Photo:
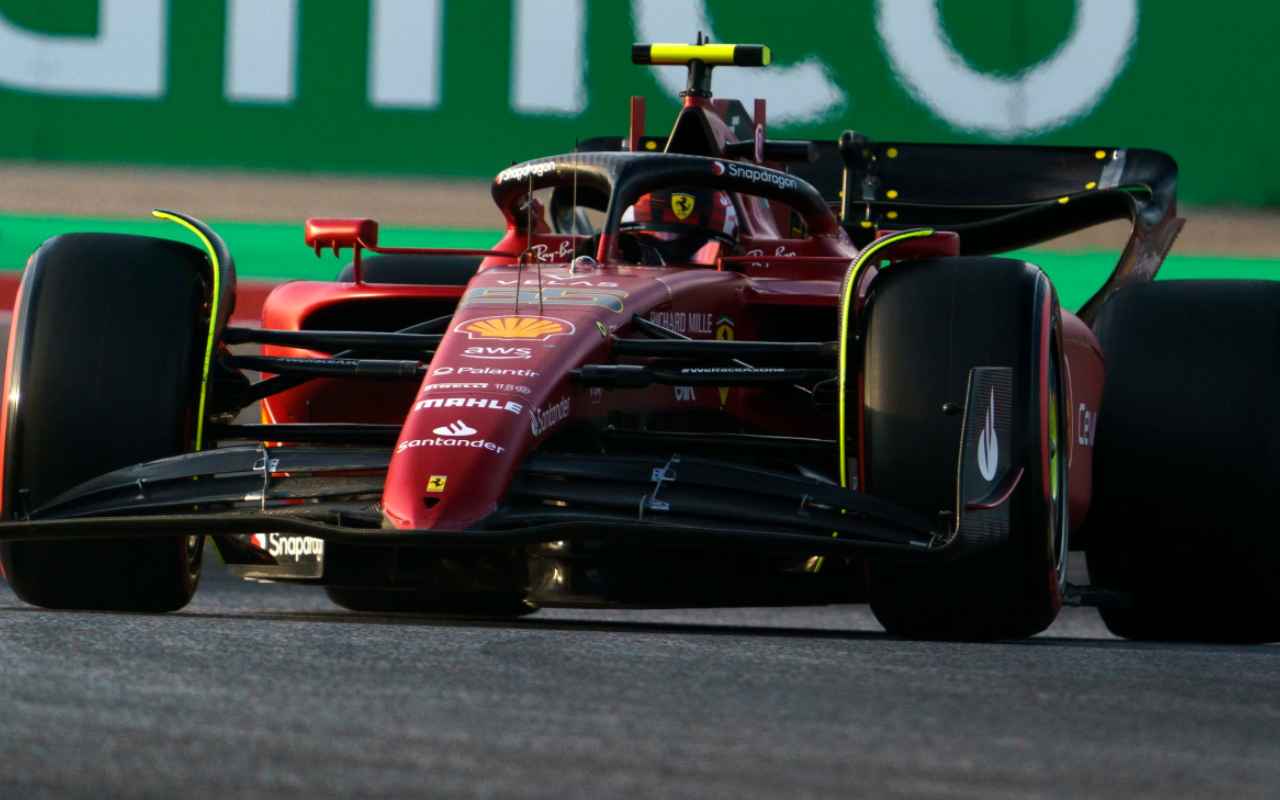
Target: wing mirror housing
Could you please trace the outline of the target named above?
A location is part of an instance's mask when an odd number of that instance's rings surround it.
[[[330,248],[337,256],[343,248],[350,248],[358,251],[362,248],[373,249],[378,247],[378,222],[372,219],[344,218],[309,218],[305,224],[305,242],[319,255],[323,249]]]

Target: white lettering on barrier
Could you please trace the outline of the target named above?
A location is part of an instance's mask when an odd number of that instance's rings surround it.
[[[513,4],[513,30],[511,91],[510,106],[519,113],[534,114],[574,115],[582,112],[586,106],[584,42],[585,38],[584,0],[516,0]]]
[[[775,66],[765,69],[725,69],[716,71],[714,90],[718,97],[744,98],[762,97],[769,99],[768,116],[771,123],[815,121],[837,114],[846,106],[845,95],[823,61],[814,56],[789,66]],[[688,42],[692,31],[704,31],[711,41],[727,41],[716,34],[704,0],[631,0],[637,40],[643,42]],[[672,96],[685,90],[686,74],[684,70],[660,66],[651,68],[654,76]],[[733,4],[721,4],[732,10]]]
[[[296,89],[298,0],[227,0],[226,52],[224,62],[224,92],[227,99],[236,102],[263,103],[287,103],[295,99]]]
[[[938,0],[878,0],[877,29],[896,76],[921,103],[958,129],[982,131],[1005,138],[1045,132],[1067,124],[1091,111],[1125,68],[1138,30],[1138,0],[1076,0],[1072,29],[1066,41],[1047,59],[1011,78],[976,71],[953,46],[943,27]]]
[[[440,105],[442,46],[443,8],[442,0],[372,0],[368,60],[368,96],[372,105],[381,108],[432,109]]]
[[[30,91],[57,94],[99,95],[151,99],[165,95],[167,56],[167,0],[100,0],[97,5],[98,33],[94,36],[57,36],[24,30],[9,22],[0,12],[0,85]]]

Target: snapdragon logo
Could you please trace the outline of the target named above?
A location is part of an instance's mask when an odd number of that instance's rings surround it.
[[[789,175],[771,170],[743,166],[733,162],[715,162],[721,169],[726,171],[730,177],[743,179],[756,183],[772,184],[782,189],[792,189],[798,187],[798,181]],[[717,174],[721,172],[713,167]]]
[[[323,540],[311,537],[283,535],[278,533],[253,534],[250,538],[253,545],[265,551],[270,555],[278,559],[286,558],[297,562],[306,557],[319,559],[323,557],[324,549],[324,544]]]
[[[500,183],[514,181],[527,180],[530,176],[537,178],[556,170],[556,163],[552,161],[530,163],[506,169],[500,172],[495,180]]]

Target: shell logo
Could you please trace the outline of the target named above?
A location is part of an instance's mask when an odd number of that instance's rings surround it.
[[[470,340],[499,340],[546,341],[554,336],[574,334],[575,327],[572,323],[558,318],[530,316],[497,316],[471,320],[460,325],[454,331],[467,335]]]

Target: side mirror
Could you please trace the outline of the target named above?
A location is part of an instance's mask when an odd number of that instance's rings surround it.
[[[309,218],[305,224],[305,243],[319,255],[322,249],[331,248],[336,256],[342,248],[353,248],[358,252],[360,248],[376,248],[378,241],[378,223],[371,219]]]

